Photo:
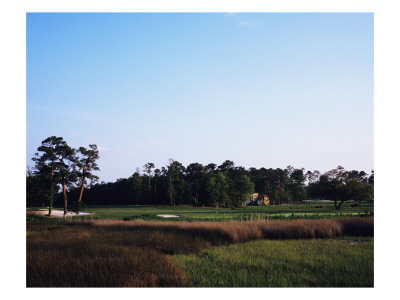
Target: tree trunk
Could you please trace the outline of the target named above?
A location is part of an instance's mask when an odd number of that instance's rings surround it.
[[[149,181],[149,190],[148,194],[149,192],[149,197],[148,201],[151,202],[151,183],[150,176],[150,172],[148,173]]]
[[[67,214],[67,197],[65,185],[65,180],[63,180],[63,188],[64,204],[64,218]]]
[[[170,181],[169,184],[169,190],[170,202],[171,206],[174,206],[173,198],[172,183],[172,179],[170,176],[169,181]]]
[[[49,216],[51,216],[53,202],[54,196],[54,186],[53,181],[54,167],[52,166],[50,181],[50,193],[49,210]]]
[[[277,200],[278,200],[278,195],[280,187],[280,186],[279,184],[276,188],[274,200],[273,205],[275,205]],[[278,203],[279,205],[279,200]]]
[[[154,195],[155,195],[154,199],[154,203],[157,203],[157,185],[155,182],[154,187],[154,191],[155,189]]]
[[[50,191],[49,209],[49,216],[51,216],[52,210],[53,201],[54,195],[54,186],[55,185],[51,184]]]
[[[340,206],[340,204],[338,207],[337,202],[336,190],[336,186],[334,183],[334,197],[335,209],[338,210],[339,210]]]
[[[80,212],[80,205],[82,198],[84,188],[85,178],[86,177],[83,177],[81,187],[80,193],[77,205],[77,214],[81,213]]]
[[[340,205],[337,205],[337,201],[335,198],[335,208],[336,210],[340,210],[340,208],[344,201],[340,201],[339,204]]]
[[[198,190],[199,186],[198,179],[196,181],[196,196],[195,203],[197,207],[198,204]]]

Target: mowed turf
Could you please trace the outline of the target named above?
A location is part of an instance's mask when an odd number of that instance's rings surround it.
[[[88,206],[87,211],[92,213],[100,217],[119,218],[128,217],[138,215],[151,215],[155,216],[160,215],[177,215],[181,217],[196,218],[202,218],[219,217],[223,217],[224,214],[230,213],[230,210],[224,209],[209,208],[186,206],[152,206],[140,205],[136,206],[132,205],[128,205],[126,206]]]
[[[105,205],[89,205],[85,211],[92,213],[92,217],[99,218],[121,219],[126,218],[136,218],[141,217],[149,219],[155,219],[159,215],[178,215],[181,219],[210,220],[214,219],[218,220],[241,219],[255,219],[271,217],[272,218],[281,216],[284,217],[311,217],[315,216],[328,217],[335,217],[357,215],[368,213],[373,213],[374,208],[372,203],[365,203],[360,207],[354,208],[349,205],[352,203],[344,203],[339,211],[336,210],[333,203],[324,203],[324,208],[315,208],[315,203],[307,203],[298,205],[275,205],[255,207],[243,207],[232,209],[205,207],[179,206],[173,206],[121,205],[115,205],[111,206]],[[40,208],[30,208],[34,210]]]

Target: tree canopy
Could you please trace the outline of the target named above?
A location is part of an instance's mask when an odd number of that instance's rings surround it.
[[[71,149],[62,138],[53,136],[43,141],[33,159],[36,163],[34,171],[27,172],[27,205],[50,205],[49,214],[55,198],[58,204],[64,203],[66,212],[67,198],[73,198],[77,204],[142,204],[183,205],[233,207],[241,206],[250,200],[250,195],[254,192],[268,196],[271,205],[293,203],[301,203],[307,199],[322,199],[333,200],[337,210],[346,200],[367,201],[374,199],[374,170],[369,175],[365,171],[347,170],[340,166],[324,173],[288,166],[284,169],[278,168],[246,168],[236,165],[232,160],[226,160],[220,165],[213,163],[205,165],[196,162],[185,165],[171,158],[166,165],[157,168],[153,162],[144,163],[142,171],[138,168],[129,178],[120,178],[113,182],[99,182],[94,172],[99,170],[97,163],[99,153],[96,145]],[[86,186],[84,198],[82,195]],[[57,194],[60,187],[62,192]]]

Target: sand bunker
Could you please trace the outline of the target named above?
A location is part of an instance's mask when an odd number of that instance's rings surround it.
[[[159,217],[166,218],[178,218],[181,216],[177,215],[173,215],[164,214],[160,215],[156,215]]]
[[[53,208],[51,215],[51,217],[64,217],[64,211],[58,210],[54,210]],[[67,217],[72,216],[89,215],[91,215],[91,213],[83,212],[79,212],[81,213],[77,214],[74,212],[67,212]],[[43,216],[48,215],[49,210],[47,209],[40,209],[40,210],[35,212],[36,214],[43,215]]]

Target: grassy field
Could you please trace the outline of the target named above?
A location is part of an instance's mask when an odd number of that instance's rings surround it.
[[[227,222],[160,222],[109,220],[52,219],[27,214],[27,287],[133,287],[240,286],[245,287],[264,286],[373,286],[373,218],[269,221]]]
[[[344,240],[337,239],[325,240],[270,240],[256,241],[226,246],[222,246],[195,254],[173,256],[173,261],[183,270],[187,273],[190,279],[190,286],[197,287],[325,287],[372,287],[374,283],[373,254],[373,241],[369,239],[350,239]]]
[[[355,208],[351,207],[349,203],[344,203],[339,211],[335,210],[334,203],[323,203],[324,208],[315,208],[315,203],[307,203],[298,205],[282,205],[238,208],[230,209],[206,207],[178,206],[173,207],[169,206],[147,206],[143,205],[135,206],[126,205],[108,206],[87,206],[86,211],[93,214],[91,218],[124,219],[136,219],[155,220],[162,219],[156,215],[164,214],[179,215],[181,220],[213,220],[217,221],[234,220],[280,219],[291,218],[289,219],[302,218],[334,218],[341,217],[358,216],[362,214],[373,214],[374,208],[372,203],[363,203],[361,207]],[[37,207],[28,209],[34,210],[41,209]],[[54,208],[58,210],[63,208]]]

